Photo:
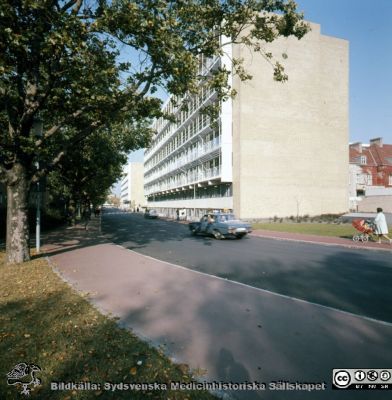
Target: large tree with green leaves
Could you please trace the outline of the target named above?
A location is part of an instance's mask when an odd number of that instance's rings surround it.
[[[49,173],[47,184],[50,194],[55,197],[64,199],[67,204],[72,204],[80,206],[92,205],[96,206],[104,203],[111,187],[122,173],[122,167],[127,161],[127,152],[129,148],[133,148],[137,146],[138,140],[143,140],[145,136],[145,128],[141,126],[132,134],[129,131],[126,138],[132,139],[132,143],[123,140],[123,126],[120,132],[115,130],[113,126],[110,133],[105,129],[99,129],[88,137],[58,162],[55,170]]]
[[[121,138],[139,148],[149,141],[149,130],[143,130],[143,135],[132,143],[132,138],[140,123],[159,115],[161,101],[153,95],[159,87],[176,96],[197,88],[197,58],[202,53],[210,57],[222,53],[219,37],[224,34],[231,42],[242,43],[263,54],[270,61],[271,56],[263,50],[262,42],[270,42],[280,36],[294,35],[300,39],[308,29],[292,0],[54,0],[0,0],[0,179],[7,185],[7,262],[18,263],[29,259],[29,234],[27,218],[27,198],[31,186],[51,170],[76,146],[98,129],[105,129],[109,135],[113,126],[125,126]],[[216,70],[210,81],[221,97],[228,94],[227,71]],[[44,122],[43,136],[36,136],[32,127],[38,118]],[[275,79],[285,80],[281,65],[274,64]],[[233,61],[235,69],[243,79],[248,78],[237,59]]]

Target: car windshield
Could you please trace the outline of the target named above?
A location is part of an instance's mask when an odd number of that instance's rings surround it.
[[[220,215],[219,214],[218,219],[220,222],[224,222],[234,220],[236,219],[234,215],[235,214],[223,214],[225,215]]]

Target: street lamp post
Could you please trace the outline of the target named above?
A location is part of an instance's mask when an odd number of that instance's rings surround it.
[[[41,217],[41,203],[40,186],[40,182],[38,178],[37,183],[37,196],[36,223],[36,249],[37,255],[40,251],[40,239]],[[41,118],[40,117],[36,117],[33,122],[33,134],[37,137],[42,137],[43,129],[43,122]],[[37,171],[39,171],[39,157],[36,163]]]
[[[36,252],[39,253],[40,251],[40,236],[41,216],[41,201],[40,188],[40,184],[38,180],[37,185],[37,201],[36,220]],[[38,169],[39,167],[39,163],[37,163],[38,165]]]

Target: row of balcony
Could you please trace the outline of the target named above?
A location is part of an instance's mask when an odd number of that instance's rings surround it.
[[[173,125],[173,131],[154,143],[145,153],[145,161],[146,163],[155,155],[158,150],[162,148],[179,132],[191,121],[192,121],[195,115],[199,113],[201,108],[205,106],[208,103],[213,101],[217,95],[215,91],[211,91],[197,106],[190,114],[185,121],[183,121],[180,125],[176,126],[174,122],[167,121],[167,123]],[[157,136],[161,135],[159,132]],[[161,132],[165,129],[163,128]]]
[[[199,69],[199,74],[203,75],[204,76],[208,74],[213,66],[221,59],[217,56],[212,58],[207,58],[201,69],[200,71]]]
[[[161,178],[165,175],[182,168],[186,165],[212,152],[220,147],[222,138],[218,137],[208,142],[203,145],[199,143],[197,147],[193,149],[186,154],[178,159],[172,161],[158,171],[153,174],[145,179],[145,183],[149,183],[157,179]]]
[[[158,183],[149,188],[145,188],[145,195],[149,195],[154,193],[167,191],[174,190],[178,191],[182,188],[196,184],[196,183],[210,180],[218,178],[221,174],[221,166],[215,166],[217,167],[208,168],[203,171],[199,171],[191,172],[186,175],[184,174],[180,176],[174,177],[169,181],[163,182]]]
[[[216,56],[212,58],[207,58],[205,63],[203,65],[201,70],[198,71],[201,76],[206,76],[210,71],[220,60],[220,56]],[[146,151],[145,155],[146,159],[150,157],[152,153],[154,153],[157,147],[160,147],[161,143],[159,145],[155,145]],[[207,99],[211,97],[216,94],[213,90],[212,92],[202,99],[201,103],[205,103]],[[161,133],[170,122],[166,120],[164,125],[159,128]],[[180,105],[170,112],[176,114],[180,109]],[[192,113],[192,115],[200,108],[201,104],[198,104]],[[186,94],[179,103],[181,103],[187,96]],[[191,117],[191,115],[187,119],[188,121]],[[166,111],[170,111],[167,108]]]

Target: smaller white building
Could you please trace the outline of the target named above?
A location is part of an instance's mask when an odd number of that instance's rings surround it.
[[[139,209],[143,207],[145,202],[144,193],[143,163],[132,162],[126,165],[123,169],[123,177],[121,181],[121,208],[128,210],[132,209],[133,210]]]

